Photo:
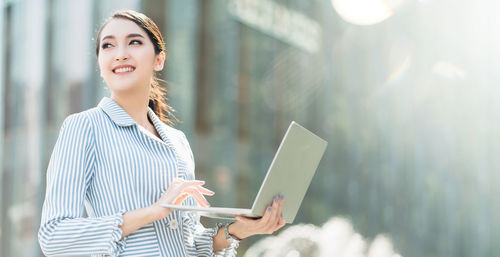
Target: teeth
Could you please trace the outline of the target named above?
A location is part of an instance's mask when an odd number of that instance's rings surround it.
[[[126,67],[122,68],[119,68],[113,71],[116,73],[129,72],[135,70],[131,67]]]

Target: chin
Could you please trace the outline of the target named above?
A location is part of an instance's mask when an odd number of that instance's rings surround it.
[[[138,83],[126,82],[120,81],[122,82],[117,82],[113,81],[113,83],[107,83],[109,89],[115,94],[123,94],[136,93],[141,91],[141,88],[136,84]]]
[[[136,90],[134,86],[130,84],[126,83],[107,83],[109,89],[114,92],[121,92],[126,93],[124,92],[132,91]]]

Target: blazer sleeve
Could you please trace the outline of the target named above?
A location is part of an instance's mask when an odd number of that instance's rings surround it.
[[[194,256],[213,257],[219,256],[228,257],[235,257],[237,254],[237,249],[240,243],[233,243],[218,252],[214,253],[213,246],[213,237],[218,233],[218,228],[205,228],[201,223],[199,219],[199,215],[194,213],[188,212],[183,216],[183,235],[186,248],[189,254]],[[187,200],[193,205],[196,205],[196,202],[190,196]]]
[[[121,239],[122,231],[118,226],[123,224],[123,211],[110,216],[87,218],[83,217],[85,196],[92,177],[95,160],[95,139],[92,127],[88,118],[84,113],[69,115],[64,121],[58,138],[53,150],[48,167],[45,200],[43,205],[40,229],[38,233],[38,239],[43,253],[47,256],[58,256],[100,254],[105,254],[116,257],[125,246],[125,242]]]

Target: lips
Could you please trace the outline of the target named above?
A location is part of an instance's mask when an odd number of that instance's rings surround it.
[[[113,73],[118,74],[132,72],[135,70],[135,67],[131,65],[121,65],[114,67],[112,70]]]

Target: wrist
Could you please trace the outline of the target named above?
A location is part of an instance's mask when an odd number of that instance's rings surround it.
[[[227,225],[227,227],[228,233],[232,236],[238,239],[238,240],[242,240],[251,235],[245,235],[245,233],[240,229],[238,225],[238,221],[237,221]]]
[[[157,204],[155,204],[148,207],[148,208],[152,218],[153,218],[153,221],[156,221],[162,219],[166,217],[172,212],[170,209],[162,207]]]

